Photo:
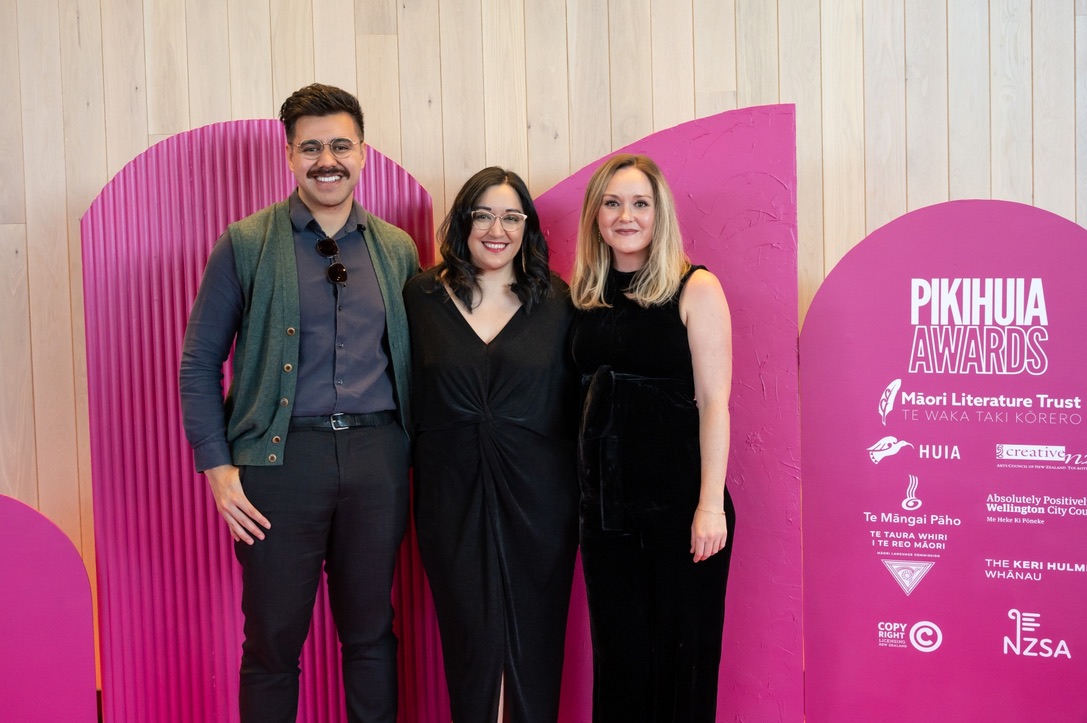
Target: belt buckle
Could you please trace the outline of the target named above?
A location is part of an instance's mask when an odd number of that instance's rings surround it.
[[[347,414],[341,413],[331,414],[329,418],[332,431],[341,431],[349,428],[349,425],[346,420]]]

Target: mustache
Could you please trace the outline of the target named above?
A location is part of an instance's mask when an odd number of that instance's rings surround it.
[[[332,166],[313,167],[308,171],[307,176],[313,178],[320,176],[327,175],[331,173],[337,173],[342,175],[346,178],[350,178],[350,174],[346,169],[339,165]]]

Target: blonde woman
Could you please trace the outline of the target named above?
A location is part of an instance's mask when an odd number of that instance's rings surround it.
[[[659,168],[646,156],[620,154],[608,160],[591,177],[583,203],[571,292],[577,311],[571,330],[572,355],[584,382],[578,462],[581,491],[580,543],[588,596],[594,659],[593,722],[711,723],[715,720],[725,593],[735,516],[725,482],[730,433],[731,331],[729,307],[718,279],[702,267],[692,266],[684,252],[673,197]]]

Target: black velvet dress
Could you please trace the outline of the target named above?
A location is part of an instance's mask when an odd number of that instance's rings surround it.
[[[414,453],[415,517],[421,556],[434,595],[454,723],[496,721],[500,679],[505,678],[507,721],[553,723],[557,719],[565,634],[577,540],[577,492],[575,450],[577,388],[567,345],[572,312],[567,285],[554,276],[554,293],[527,313],[523,306],[488,345],[468,325],[431,269],[409,281],[404,291],[413,347],[413,407],[416,429]]]
[[[623,295],[634,275],[612,271],[604,295],[611,307],[577,312],[571,333],[574,362],[582,377],[583,404],[578,459],[581,494],[580,544],[588,596],[594,663],[593,717],[594,723],[714,723],[725,595],[735,516],[727,488],[724,496],[729,532],[727,547],[707,560],[694,564],[690,550],[691,524],[700,493],[699,417],[694,398],[693,370],[686,329],[679,316],[678,294],[666,304],[644,309]]]

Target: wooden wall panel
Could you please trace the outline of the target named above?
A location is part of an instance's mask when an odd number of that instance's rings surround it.
[[[0,175],[0,224],[21,224],[25,222],[23,163],[23,146],[21,112],[20,69],[20,42],[15,3],[0,3],[0,94],[5,100],[0,106],[0,157],[7,160],[5,172]]]
[[[609,21],[607,4],[598,2],[567,3],[567,40],[570,93],[571,152],[570,157],[572,170],[578,169],[618,147],[611,139],[612,111],[609,99],[612,91],[609,72],[608,33]]]
[[[367,142],[377,148],[386,156],[402,164],[400,120],[400,79],[396,0],[355,0],[355,13],[358,95],[365,117]]]
[[[651,32],[653,103],[653,129],[658,131],[695,118],[695,72],[693,39],[693,9],[689,3],[677,3],[670,0],[651,0]]]
[[[903,0],[866,0],[863,7],[864,39],[864,130],[865,168],[885,168],[887,173],[865,174],[865,229],[870,232],[904,213],[907,207],[906,186],[906,155],[905,20]]]
[[[1075,172],[1075,39],[1074,0],[1048,0],[1032,4],[1032,97],[1031,101],[1033,126],[1033,204],[1068,218],[1075,218],[1076,177]]]
[[[0,494],[13,497],[35,508],[39,508],[38,495],[36,448],[34,429],[33,369],[30,340],[27,250],[24,225],[3,223],[0,227],[0,298],[4,307],[0,319],[0,348],[6,372],[11,376],[0,387]]]
[[[906,173],[907,207],[909,211],[949,199],[947,67],[947,0],[911,0],[905,4]]]
[[[313,13],[310,0],[281,0],[270,4],[270,27],[272,66],[272,98],[279,103],[297,89],[314,82],[314,32]]]
[[[85,321],[83,302],[83,273],[79,226],[80,218],[108,180],[106,147],[102,140],[106,135],[103,82],[101,17],[99,0],[61,0],[59,20],[63,93],[64,163],[66,198],[66,237],[70,291],[69,298],[75,403],[75,446],[77,455],[79,516],[83,556],[87,564],[92,594],[92,607],[97,611],[97,582],[93,528],[92,481],[90,453]],[[98,631],[96,626],[95,637],[97,645]]]
[[[492,116],[497,112],[496,108],[488,110],[485,85],[482,8],[478,0],[471,2],[458,2],[454,0],[439,0],[440,36],[448,41],[440,45],[443,79],[440,87],[442,103],[443,170],[445,181],[445,195],[451,202],[462,185],[471,175],[488,165],[485,139]],[[455,37],[464,42],[448,42]]]
[[[645,48],[651,36],[649,0],[630,0],[622,3],[609,3],[608,26],[609,56],[611,91],[611,148],[623,147],[653,132],[652,113],[652,56]],[[598,43],[604,38],[597,37]]]
[[[229,80],[230,54],[229,14],[227,0],[185,0],[185,13],[189,116],[191,129],[231,118],[231,106],[232,90]]]
[[[486,166],[495,165],[512,169],[520,175],[527,174],[528,162],[525,57],[524,53],[525,23],[523,3],[506,0],[482,0],[483,91],[482,115],[486,118],[485,126]],[[475,106],[478,124],[480,108],[467,99],[470,108]]]
[[[798,239],[799,320],[802,325],[808,307],[824,277],[823,234],[822,136],[820,58],[820,35],[810,30],[819,25],[819,8],[806,0],[781,0],[779,6],[780,101],[796,104],[798,195],[798,228],[803,230]]]
[[[1032,199],[1032,168],[1033,136],[1031,99],[1032,93],[1030,0],[991,0],[989,24],[991,38],[990,71],[992,89],[990,98],[992,194],[994,198],[1030,203]]]
[[[825,0],[821,7],[821,20],[822,138],[824,202],[824,269],[827,274],[844,254],[865,236],[865,164],[863,61],[863,25],[861,0]]]
[[[185,3],[177,0],[144,0],[144,26],[146,65],[148,128],[149,134],[171,135],[190,128],[188,94],[186,12]]]
[[[280,103],[286,98],[273,96],[273,71],[271,41],[270,3],[266,0],[228,0],[229,56],[229,72],[231,95],[231,111],[233,119],[277,117]]]
[[[949,194],[951,199],[990,198],[991,180],[990,137],[989,19],[988,0],[958,0],[947,5],[948,38],[948,133]]]
[[[695,117],[703,117],[733,109],[737,107],[735,0],[693,0],[693,35],[695,74]],[[785,4],[795,0],[780,0]]]
[[[147,148],[148,122],[146,88],[145,44],[142,0],[108,0],[101,9],[103,80],[106,118],[104,143],[107,153],[107,172],[111,177],[130,160]]]
[[[755,0],[736,0],[736,42],[737,106],[741,107],[777,103],[779,87],[777,9],[774,4]]]
[[[397,28],[404,30],[398,34],[401,112],[402,165],[432,193],[436,227],[445,214],[447,195],[444,191],[443,114],[438,0],[402,0],[398,4]]]
[[[567,176],[571,172],[570,151],[570,112],[566,28],[566,6],[564,0],[525,0],[525,49],[527,84],[526,106],[527,116],[528,167],[523,177],[533,195],[539,195]]]
[[[37,487],[37,508],[63,530],[78,548],[82,546],[72,338],[68,235],[65,213],[65,180],[64,163],[45,161],[41,151],[55,147],[64,136],[59,16],[57,0],[18,0],[20,86],[22,90],[23,156],[34,161],[25,166],[27,229],[34,229],[26,237],[31,359],[33,371],[34,430],[37,476],[48,483]]]
[[[321,0],[313,3],[314,81],[337,86],[354,91],[358,85],[357,78],[355,37],[355,6],[353,0]]]

